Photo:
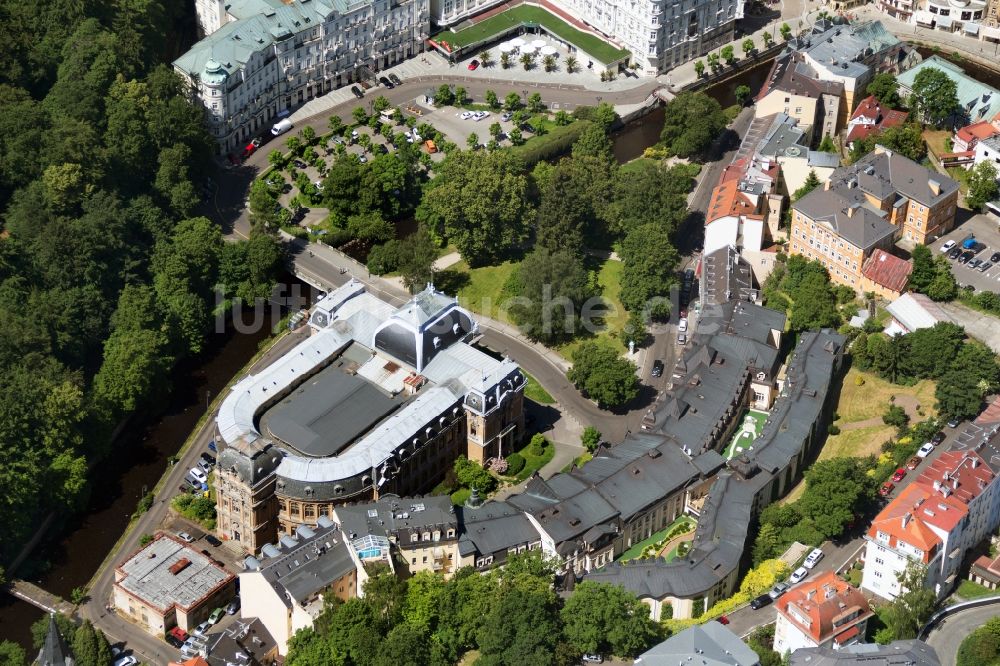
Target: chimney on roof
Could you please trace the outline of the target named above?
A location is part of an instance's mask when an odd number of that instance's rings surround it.
[[[855,210],[855,206],[849,206],[846,210],[846,211],[848,218],[852,218]]]
[[[937,480],[936,479],[933,483],[933,488],[935,492],[939,491],[941,488],[941,482]]]
[[[906,512],[902,518],[902,528],[906,528],[908,524],[912,517],[912,515],[910,512]]]
[[[953,489],[957,489],[959,485],[959,480],[956,478],[952,480],[952,485]]]
[[[929,179],[928,184],[932,192],[936,196],[941,193],[941,187],[940,182],[934,179]]]
[[[828,180],[827,180],[824,185],[824,191],[829,191],[831,187],[831,182]]]
[[[970,464],[973,469],[977,468],[979,463],[979,460],[977,456],[971,456],[970,459]]]

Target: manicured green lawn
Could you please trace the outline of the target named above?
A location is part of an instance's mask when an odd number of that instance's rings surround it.
[[[525,466],[514,478],[517,483],[522,482],[553,459],[555,451],[554,445],[550,442],[546,440],[546,444],[542,451],[541,455],[535,455],[530,452],[527,444],[521,449],[517,451],[525,460]]]
[[[736,448],[738,446],[746,450],[760,434],[767,418],[767,413],[755,410],[748,410],[739,419],[740,426],[738,428],[729,444],[723,452],[723,457],[729,459],[737,455]],[[744,430],[742,426],[744,421],[748,417],[752,418],[754,423],[753,438],[744,437]]]
[[[513,294],[506,293],[505,287],[519,264],[512,262],[505,262],[496,266],[489,266],[471,269],[465,261],[461,261],[438,274],[436,280],[441,281],[442,275],[446,281],[454,280],[458,289],[448,289],[448,283],[440,287],[448,293],[457,293],[460,304],[472,311],[513,325],[504,305]]]
[[[696,521],[691,517],[686,515],[682,515],[665,528],[654,533],[646,539],[635,544],[615,560],[623,562],[633,559],[639,558],[646,547],[654,544],[664,539],[667,534],[677,526],[683,523],[696,524]],[[676,547],[669,555],[676,556]]]
[[[603,323],[603,329],[594,336],[581,337],[557,347],[556,350],[565,358],[572,359],[572,354],[584,341],[599,341],[608,343],[619,351],[624,347],[619,338],[629,316],[619,299],[623,262],[611,260],[603,261],[595,258],[591,258],[598,270],[598,282],[602,289],[601,295],[607,304],[609,316],[605,317]]]
[[[524,395],[535,402],[540,404],[547,405],[554,404],[555,400],[538,382],[535,378],[524,372],[527,381],[524,391]]]
[[[445,41],[453,47],[463,47],[480,42],[520,24],[529,23],[540,24],[549,32],[574,45],[594,57],[608,64],[627,56],[629,52],[617,48],[599,37],[582,32],[541,7],[522,5],[510,9],[474,25],[454,33],[441,33],[434,38]]]
[[[961,597],[965,600],[970,600],[990,596],[997,596],[1000,592],[996,591],[966,579],[962,580],[954,594]]]

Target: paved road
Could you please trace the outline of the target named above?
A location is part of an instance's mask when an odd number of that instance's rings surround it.
[[[211,215],[223,225],[224,232],[246,238],[250,227],[248,217],[243,205],[248,193],[250,184],[260,171],[267,167],[267,154],[275,147],[284,147],[286,136],[264,145],[242,165],[219,174],[217,190],[211,202]],[[601,92],[590,91],[577,86],[518,83],[516,89],[528,89],[539,92],[547,104],[557,103],[570,109],[578,105],[596,105],[599,100],[616,105],[635,104],[643,101],[664,85],[655,79],[635,79],[636,87],[628,90]],[[507,89],[495,82],[481,77],[474,78],[456,75],[430,78],[425,81],[404,81],[402,85],[390,90],[379,89],[378,93],[388,98],[392,105],[406,105],[425,92],[431,84],[454,83],[464,86],[473,99],[483,101],[486,89],[494,89],[499,94]],[[329,111],[296,124],[296,131],[310,125],[320,134],[327,132],[329,116],[338,115],[346,122],[352,122],[351,113],[359,104],[366,105],[368,100],[352,100],[334,107]]]
[[[934,648],[942,666],[955,666],[958,649],[963,639],[968,636],[971,632],[992,618],[1000,615],[1000,605],[994,605],[970,609],[950,616],[936,626],[927,637],[926,642]]]
[[[193,466],[214,435],[214,418],[209,418],[196,434],[194,443],[170,472],[151,509],[144,514],[111,556],[105,567],[98,575],[89,590],[91,599],[79,609],[82,616],[88,618],[106,634],[112,643],[123,642],[143,660],[149,663],[164,664],[177,656],[177,651],[163,641],[150,635],[113,612],[108,612],[107,607],[111,600],[115,567],[124,557],[138,549],[139,540],[143,534],[153,533],[163,521],[168,509],[170,499],[176,494],[185,474]],[[302,340],[308,329],[304,328],[279,339],[250,369],[251,373],[285,353]],[[206,548],[213,549],[206,542],[199,540],[195,544],[199,549]]]

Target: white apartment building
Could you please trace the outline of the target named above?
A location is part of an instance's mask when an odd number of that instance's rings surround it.
[[[734,38],[735,21],[743,16],[744,0],[638,0],[627,2],[612,0],[538,0],[537,4],[569,15],[586,23],[597,33],[631,52],[633,62],[638,63],[640,74],[654,76],[723,46]],[[452,26],[491,7],[504,4],[503,0],[434,0],[430,9],[434,24],[444,27]]]
[[[807,580],[793,587],[775,602],[776,618],[774,638],[774,649],[782,654],[806,648],[828,647],[838,649],[864,641],[868,619],[874,615],[861,591],[841,579],[833,571],[828,571]]]
[[[966,553],[996,529],[1000,516],[997,511],[998,491],[994,473],[977,452],[953,450],[942,454],[912,483],[877,516],[865,538],[867,542],[862,587],[886,599],[893,599],[902,591],[898,577],[910,563],[920,563],[927,567],[928,578],[926,584],[933,587],[940,598],[951,591]]]
[[[206,36],[172,64],[191,87],[193,94],[205,108],[207,127],[218,143],[220,154],[237,151],[248,140],[266,130],[277,119],[308,100],[393,65],[422,51],[424,39],[429,35],[429,0],[268,0],[237,0],[227,5],[220,0],[197,0],[198,25]]]

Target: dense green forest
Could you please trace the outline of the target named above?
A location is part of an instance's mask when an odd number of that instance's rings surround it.
[[[177,359],[201,351],[213,317],[215,285],[226,284],[226,295],[250,296],[269,293],[279,255],[274,239],[262,234],[242,244],[224,244],[216,224],[194,215],[210,162],[212,143],[201,124],[201,110],[188,103],[180,80],[165,63],[184,4],[149,0],[51,0],[37,4],[1,0],[0,13],[0,201],[3,231],[0,237],[0,521],[6,528],[0,544],[0,563],[9,562],[45,513],[84,505],[89,466],[111,453],[110,433],[126,414],[146,406],[166,389],[169,370]]]

